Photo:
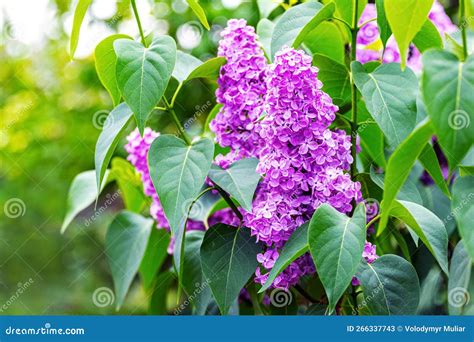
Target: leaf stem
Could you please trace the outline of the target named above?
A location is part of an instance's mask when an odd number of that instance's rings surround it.
[[[141,24],[135,0],[131,0],[131,3],[134,14],[136,19],[140,34],[142,42],[142,43],[146,48],[147,46],[146,41]]]
[[[172,118],[174,122],[177,127],[180,134],[187,145],[191,145],[191,142],[179,120],[175,111],[171,104],[167,101],[165,97],[163,97],[164,102],[166,107],[166,110],[170,113]]]
[[[172,108],[174,108],[174,103],[175,105],[176,98],[183,85],[183,83],[179,83],[174,93],[170,102],[171,109]]]
[[[465,16],[465,8],[466,8],[465,4],[465,0],[459,0],[459,24],[460,26],[462,39],[463,49],[464,60],[467,58],[468,54],[468,46],[466,29],[467,23]]]
[[[367,24],[373,21],[377,20],[377,18],[374,18],[370,19],[364,22],[360,25],[358,25],[358,27],[359,29],[366,25]]]
[[[376,216],[367,223],[366,226],[368,228],[380,218],[380,215],[378,215]]]
[[[351,25],[344,20],[340,18],[334,17],[333,16],[332,20],[338,21],[342,23],[350,30],[352,30],[352,29]]]
[[[314,298],[303,288],[298,284],[297,283],[294,287],[301,295],[309,301],[313,303],[318,303],[319,301]]]
[[[256,315],[265,315],[265,313],[261,305],[260,300],[257,293],[255,284],[252,279],[251,281],[250,279],[248,286],[247,284],[247,290],[250,296],[254,311]]]
[[[226,202],[234,212],[241,222],[243,221],[243,217],[242,215],[235,204],[230,198],[226,192],[216,184],[215,183],[215,187],[221,196]]]

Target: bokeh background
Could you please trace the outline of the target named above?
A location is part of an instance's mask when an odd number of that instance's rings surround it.
[[[0,0],[0,314],[115,314],[114,306],[98,307],[93,303],[92,296],[95,290],[101,287],[113,288],[104,252],[105,229],[116,211],[123,206],[118,199],[109,209],[90,225],[83,224],[93,213],[92,207],[82,213],[62,236],[59,231],[64,214],[68,187],[77,173],[94,168],[93,159],[95,143],[105,116],[112,107],[111,100],[96,75],[93,54],[95,46],[106,36],[118,32],[138,37],[138,30],[132,14],[129,0],[94,0],[84,20],[75,60],[71,61],[68,53],[69,35],[76,1],[60,0]],[[169,34],[176,38],[179,48],[204,60],[215,55],[220,32],[229,18],[245,18],[254,26],[259,18],[256,2],[252,0],[200,0],[212,25],[210,32],[204,30],[184,0],[155,1],[151,0],[136,0],[145,33]],[[207,113],[213,107],[205,105],[208,100],[214,103],[214,84],[195,81],[186,86],[178,100],[178,113],[183,122],[199,113],[189,130],[200,130]],[[120,313],[143,314],[147,312],[147,302],[140,287],[133,286]],[[150,127],[165,126],[171,121],[166,115],[156,112],[150,121]],[[449,14],[458,7],[456,1],[443,1]],[[6,215],[5,206],[16,204],[17,213]],[[123,141],[115,154],[124,156]],[[113,193],[113,187],[105,192]]]

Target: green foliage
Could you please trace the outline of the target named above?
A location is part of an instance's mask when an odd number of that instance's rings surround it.
[[[404,259],[398,256],[389,254],[381,257],[370,264],[364,261],[361,264],[356,276],[360,281],[368,307],[373,315],[414,315],[418,306],[420,294],[420,287],[417,274],[413,266]]]
[[[139,273],[143,283],[144,289],[150,289],[160,268],[164,262],[168,254],[167,249],[170,242],[170,234],[164,229],[152,229],[139,269]]]
[[[188,4],[191,8],[195,14],[198,18],[202,25],[208,30],[210,29],[210,27],[205,13],[203,9],[199,4],[197,0],[186,0]]]
[[[448,241],[448,236],[443,222],[432,212],[418,204],[406,201],[397,201],[392,206],[390,213],[394,217],[398,218],[407,224],[423,242],[433,255],[441,268],[448,275],[448,261],[447,257]]]
[[[74,13],[73,24],[71,35],[70,44],[70,55],[71,59],[73,58],[78,44],[81,26],[84,19],[86,13],[92,1],[93,0],[79,0],[76,8]]]
[[[308,240],[309,248],[317,269],[319,277],[324,286],[329,302],[328,308],[330,313],[335,309],[336,304],[347,288],[356,272],[361,260],[363,251],[366,233],[366,221],[365,208],[364,204],[360,204],[354,211],[354,215],[350,218],[342,214],[332,207],[326,204],[322,204],[316,211],[310,222],[308,234]]]
[[[336,105],[347,103],[349,102],[351,97],[350,74],[346,66],[324,55],[317,54],[313,56],[315,65],[319,68],[318,78],[323,82],[323,90],[330,95]]]
[[[120,139],[120,135],[126,127],[130,120],[133,114],[127,104],[122,103],[111,111],[103,125],[101,133],[97,141],[95,152],[95,157],[96,179],[97,189],[101,189],[101,184],[104,178],[104,176],[115,149]]]
[[[474,259],[474,231],[472,228],[472,224],[474,221],[474,208],[472,204],[474,189],[474,176],[465,176],[455,180],[452,191],[452,201],[451,205],[452,213],[447,219],[452,219],[452,215],[454,215],[458,228],[460,234],[463,239],[465,248],[473,261]]]
[[[71,185],[68,193],[66,214],[61,228],[61,232],[63,234],[76,215],[93,203],[99,192],[95,180],[95,171],[91,170],[92,171],[86,171],[79,174],[75,177]],[[107,170],[104,173],[104,178],[107,179]],[[102,190],[105,183],[104,184],[100,190]]]
[[[158,103],[165,91],[175,65],[176,55],[176,45],[174,40],[168,36],[159,36],[153,40],[152,44],[147,48],[137,42],[126,39],[119,39],[114,42],[114,48],[117,56],[116,75],[118,86],[126,102],[132,110],[135,116],[138,127],[142,135],[149,114]]]
[[[116,106],[120,103],[121,95],[117,82],[115,70],[117,62],[117,57],[114,48],[114,42],[118,39],[133,39],[125,34],[115,34],[106,38],[99,43],[95,49],[95,64],[98,77],[103,85],[109,93],[113,101],[114,106]]]
[[[459,241],[454,250],[451,260],[449,272],[448,289],[448,296],[449,314],[452,315],[473,314],[474,310],[474,306],[470,300],[469,294],[472,286],[471,281],[473,269],[473,265],[465,247],[463,240]]]
[[[422,27],[425,22],[434,0],[385,0],[384,5],[386,16],[398,45],[400,52],[402,69],[405,67],[407,58],[408,48],[410,44]]]
[[[432,130],[431,123],[428,121],[416,129],[393,153],[388,162],[385,178],[385,185],[383,197],[383,201],[381,205],[381,218],[377,233],[379,236],[384,229],[387,223],[389,214],[392,204],[395,199],[397,194],[408,177],[410,171],[427,142],[433,133]]]
[[[380,33],[380,37],[383,44],[385,46],[388,40],[392,34],[392,32],[385,13],[385,1],[387,0],[375,0],[377,15],[377,22]]]
[[[286,243],[281,252],[271,271],[270,272],[266,282],[259,292],[262,292],[269,288],[277,276],[290,264],[299,257],[305,253],[309,251],[308,238],[308,234],[309,222],[308,222],[297,228]]]
[[[116,304],[117,310],[121,307],[132,281],[139,269],[143,257],[145,253],[153,224],[153,220],[128,211],[121,211],[114,220],[109,227],[106,238],[106,254],[111,269],[117,300]]]
[[[474,126],[471,122],[474,117],[474,76],[474,56],[470,56],[463,64],[456,56],[448,52],[439,50],[429,50],[423,56],[423,68],[422,91],[427,111],[433,123],[434,129],[440,144],[448,160],[451,171],[459,164],[474,142]]]
[[[423,52],[431,48],[438,49],[442,49],[444,44],[442,39],[436,27],[431,20],[426,20],[420,30],[413,39],[413,42],[418,49]]]
[[[399,145],[408,136],[415,126],[416,122],[416,95],[418,91],[418,83],[415,75],[409,68],[402,72],[398,65],[393,63],[380,65],[372,72],[367,72],[362,64],[358,62],[353,62],[351,66],[352,72],[356,86],[362,94],[369,112],[384,133],[390,145],[394,147]]]
[[[273,57],[284,45],[296,47],[302,43],[307,34],[325,20],[331,17],[334,10],[334,4],[331,3],[323,7],[320,3],[312,2],[308,2],[292,7],[282,15],[275,25],[271,42],[271,57]]]
[[[352,27],[354,27],[363,11],[363,10],[368,2],[367,0],[358,0],[357,15],[355,15],[355,0],[333,0],[337,7],[336,16],[344,21]],[[354,22],[354,17],[356,19]]]
[[[179,275],[181,275],[182,256],[181,246],[183,239],[185,224],[190,207],[204,184],[205,179],[210,169],[213,156],[214,144],[208,139],[202,139],[190,145],[186,145],[184,141],[172,135],[162,135],[153,141],[149,151],[148,159],[150,175],[158,195],[165,214],[169,223],[172,233],[175,237],[175,243],[174,262]]]
[[[250,234],[249,229],[242,227],[235,227],[222,224],[218,224],[210,228],[205,234],[201,249],[201,261],[204,275],[212,291],[214,297],[223,315],[227,314],[232,304],[239,294],[242,287],[246,284],[258,265],[256,255],[261,251],[261,247]]]
[[[256,168],[258,164],[258,159],[254,158],[248,158],[237,161],[225,170],[216,165],[213,165],[209,173],[209,178],[216,184],[237,200],[246,211],[250,212],[252,208],[252,200],[261,175],[256,172]]]

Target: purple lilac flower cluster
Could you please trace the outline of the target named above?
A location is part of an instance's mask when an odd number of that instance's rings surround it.
[[[332,131],[327,128],[334,119],[338,107],[333,104],[331,98],[321,90],[322,84],[317,77],[318,69],[312,65],[312,58],[301,51],[290,48],[285,48],[275,55],[274,63],[270,66],[267,79],[267,92],[265,96],[264,107],[266,115],[255,128],[264,142],[259,152],[260,162],[257,169],[264,177],[257,191],[252,212],[244,214],[245,223],[257,240],[264,242],[268,248],[264,253],[258,255],[258,259],[264,269],[270,270],[278,256],[278,252],[298,226],[309,220],[317,207],[322,203],[328,203],[341,212],[348,213],[352,210],[351,200],[361,201],[360,184],[351,180],[350,175],[345,172],[352,162],[350,137],[342,131]],[[273,286],[287,288],[296,283],[303,275],[314,273],[314,266],[309,255],[304,255],[293,263],[275,279]],[[266,281],[268,273],[263,274],[260,268],[256,270],[256,281],[262,283]]]
[[[359,25],[366,24],[361,27],[357,36],[357,60],[363,63],[380,60],[384,63],[396,62],[400,62],[400,56],[397,44],[393,36],[388,39],[384,52],[383,49],[376,21],[368,21],[377,17],[375,4],[367,4],[359,20]],[[444,10],[443,6],[437,1],[435,1],[429,14],[429,18],[437,28],[443,38],[445,33],[451,33],[455,31],[456,27]],[[413,45],[411,44],[407,61],[408,66],[417,72],[421,71],[421,52]]]
[[[223,105],[219,112],[210,124],[210,128],[216,135],[217,142],[222,146],[231,148],[231,152],[224,157],[220,157],[216,162],[222,167],[242,158],[256,155],[256,150],[261,144],[261,138],[255,131],[255,127],[262,112],[263,97],[266,92],[265,79],[267,62],[260,44],[258,43],[254,28],[247,25],[245,19],[231,19],[221,34],[222,38],[218,48],[218,56],[226,57],[227,63],[221,68],[218,80],[219,87],[216,92],[217,102]]]

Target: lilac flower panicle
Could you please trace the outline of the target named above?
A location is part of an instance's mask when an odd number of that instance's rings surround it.
[[[297,227],[309,220],[317,207],[323,203],[328,203],[345,214],[352,210],[351,200],[361,200],[360,184],[351,180],[350,175],[345,172],[353,161],[351,154],[351,139],[342,130],[332,131],[327,129],[334,119],[338,107],[333,104],[331,98],[321,90],[322,84],[317,77],[318,69],[312,65],[312,58],[303,52],[290,48],[284,48],[276,54],[267,77],[267,91],[264,101],[265,117],[255,128],[264,143],[259,152],[260,161],[257,170],[263,177],[263,181],[259,184],[251,213],[244,213],[245,225],[250,228],[253,235],[268,246],[267,250],[257,256],[261,266],[256,272],[256,281],[262,283],[266,281],[268,274],[278,256],[279,251]],[[310,255],[304,255],[295,261],[278,276],[273,283],[274,287],[286,288],[297,283],[302,276],[316,272]]]
[[[241,158],[255,155],[257,147],[261,145],[260,137],[254,129],[262,112],[263,97],[266,93],[265,80],[267,62],[260,44],[258,43],[254,28],[247,25],[245,19],[231,19],[221,34],[222,39],[219,44],[218,55],[227,58],[227,63],[221,67],[218,83],[219,87],[216,92],[217,102],[224,105],[210,124],[211,130],[215,133],[217,142],[224,147],[229,146],[234,152],[231,158]]]

